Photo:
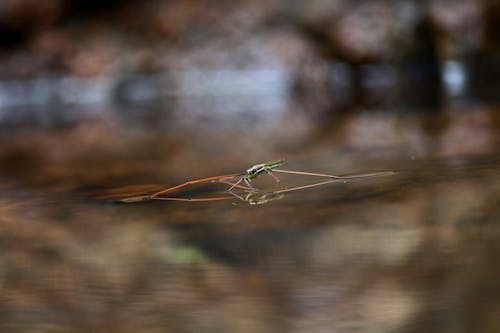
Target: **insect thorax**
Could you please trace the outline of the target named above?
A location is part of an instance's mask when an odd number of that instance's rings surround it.
[[[280,161],[269,162],[255,165],[245,171],[247,172],[246,179],[253,179],[255,178],[259,175],[263,173],[267,173],[274,169],[275,168],[283,164],[285,162],[282,160],[278,160]]]
[[[266,172],[268,168],[267,168],[265,164],[257,164],[259,165],[255,165],[250,168],[246,170],[247,174],[247,178],[252,179],[256,177],[263,172]]]

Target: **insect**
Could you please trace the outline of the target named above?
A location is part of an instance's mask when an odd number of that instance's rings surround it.
[[[332,179],[326,181],[304,185],[297,187],[290,188],[269,192],[252,191],[248,187],[241,185],[236,186],[249,192],[245,194],[234,192],[229,192],[230,195],[223,196],[195,198],[175,197],[167,197],[156,194],[131,197],[118,200],[121,203],[135,203],[153,200],[172,201],[195,202],[203,202],[229,200],[233,198],[239,199],[251,205],[259,205],[267,203],[271,201],[282,199],[287,194],[291,192],[298,191],[327,184],[338,181],[338,179]],[[199,183],[207,182],[207,179],[201,179],[188,182],[190,184],[184,185],[187,183],[181,184],[181,187]],[[227,184],[232,184],[221,177],[220,182]],[[162,191],[162,195],[174,190],[169,189]],[[208,181],[213,181],[213,177],[209,177]],[[179,189],[179,185],[175,188]],[[227,178],[229,176],[223,176]]]
[[[188,181],[179,185],[175,186],[147,195],[142,195],[120,199],[119,202],[126,203],[131,203],[155,200],[182,201],[208,201],[227,200],[232,196],[223,196],[207,198],[187,198],[169,197],[165,196],[175,191],[192,185],[213,182],[217,182],[229,185],[230,187],[226,192],[252,204],[258,204],[270,201],[274,198],[280,197],[282,193],[311,187],[320,185],[339,180],[344,180],[391,175],[396,172],[390,171],[386,171],[352,175],[340,176],[299,171],[277,169],[284,164],[285,160],[278,160],[254,165],[242,173],[208,177],[200,179]],[[280,181],[273,173],[273,172],[316,177],[330,178],[330,181],[302,186],[297,188],[293,188],[269,193],[264,193],[260,192],[251,185],[251,181],[262,174],[268,174],[278,182]],[[239,196],[231,191],[235,188],[250,192],[245,197]],[[241,184],[243,181],[247,186]]]
[[[271,175],[279,183],[279,179],[270,171],[272,171],[286,162],[283,160],[276,160],[278,161],[273,161],[255,165],[246,170],[246,173],[235,183],[227,190],[230,191],[240,183],[243,181],[246,183],[249,188],[254,189],[250,183],[254,179],[260,175],[265,173]]]
[[[233,188],[238,187],[241,182],[244,181],[251,191],[256,189],[249,182],[262,174],[268,174],[274,178],[279,183],[279,179],[271,172],[283,173],[307,176],[320,177],[341,180],[346,180],[360,178],[375,177],[394,174],[394,171],[386,171],[353,175],[340,176],[327,174],[287,170],[277,169],[286,162],[283,160],[276,160],[278,161],[273,161],[255,165],[245,171],[246,173],[241,174],[239,180],[234,183],[224,180],[229,180],[236,177],[232,174],[230,178],[221,179],[220,181],[232,186],[226,191],[230,192]]]

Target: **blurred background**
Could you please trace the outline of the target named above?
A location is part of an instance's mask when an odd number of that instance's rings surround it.
[[[241,115],[258,118],[293,111],[306,117],[332,117],[358,106],[366,107],[403,105],[412,109],[438,108],[458,100],[469,103],[498,101],[499,5],[495,0],[423,1],[291,1],[199,1],[147,0],[143,1],[7,0],[0,5],[1,77],[0,96],[1,126],[69,121],[86,116],[84,111],[73,112],[73,117],[58,109],[68,106],[94,110],[101,115],[104,109],[119,106],[131,107],[146,104],[156,105],[155,116],[168,118],[174,113],[220,123]],[[50,108],[37,114],[26,110],[33,107]],[[228,96],[236,100],[227,104]]]
[[[500,248],[500,1],[496,0],[268,0],[205,1],[199,0],[1,0],[0,5],[0,331],[13,332],[500,332],[500,267],[496,264]],[[118,205],[100,198],[113,189],[125,196],[147,189],[168,187],[193,179],[243,171],[256,163],[286,158],[286,169],[334,174],[351,174],[389,170],[398,171],[394,176],[330,184],[284,196],[269,196],[254,206],[237,198],[222,202]],[[179,195],[220,196],[225,187],[195,188]],[[311,180],[284,176],[280,187]],[[271,180],[256,185],[271,190],[276,186]]]

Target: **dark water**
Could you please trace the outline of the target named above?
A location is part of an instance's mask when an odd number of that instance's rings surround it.
[[[112,112],[62,128],[22,127],[3,132],[0,159],[0,330],[4,332],[500,332],[500,158],[496,110],[487,108],[474,110],[446,110],[438,114],[363,110],[341,118],[317,122],[290,115],[278,119],[246,115],[243,120],[222,122],[216,117],[181,122],[146,110],[133,112],[123,117]],[[188,180],[241,171],[256,163],[285,157],[287,169],[337,174],[351,174],[389,170],[397,171],[394,175],[336,182],[279,195],[270,194],[252,203],[236,197],[212,202],[153,202],[121,204],[99,198],[120,186],[122,195],[172,186]],[[254,184],[267,192],[312,183],[311,177],[281,175],[279,185],[265,175]],[[208,184],[176,193],[185,197],[209,197],[225,195],[226,185]]]

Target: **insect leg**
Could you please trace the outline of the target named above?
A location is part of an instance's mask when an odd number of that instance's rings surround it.
[[[243,176],[242,178],[241,178],[235,183],[227,190],[229,192],[230,191],[240,183],[244,178]]]
[[[244,177],[242,178],[249,187],[250,189],[255,190],[255,188],[250,184],[250,180]]]
[[[278,177],[274,175],[271,171],[268,171],[268,174],[272,177],[273,177],[275,181],[279,183],[280,181]]]

